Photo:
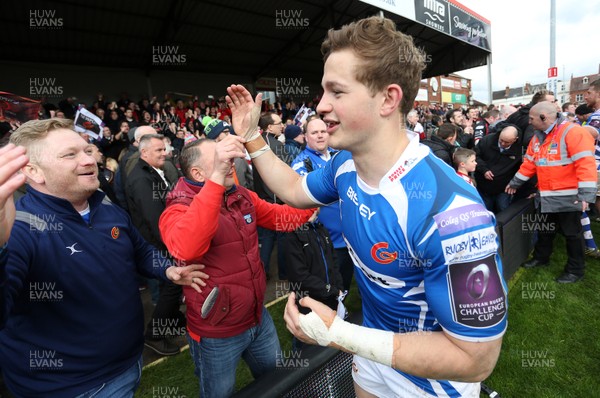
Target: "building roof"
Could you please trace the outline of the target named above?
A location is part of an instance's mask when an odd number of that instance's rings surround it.
[[[591,83],[596,80],[600,78],[600,74],[596,73],[598,74],[593,74],[576,77],[572,77],[570,83],[570,90],[573,91],[586,91]],[[588,82],[584,83],[584,78],[587,77],[587,81]]]
[[[492,100],[498,100],[524,96],[531,95],[541,90],[546,89],[546,83],[541,83],[539,84],[527,84],[524,86],[513,88],[509,88],[507,96],[506,89],[502,90],[493,91],[492,96]]]
[[[234,0],[176,0],[164,1],[130,0],[90,0],[86,1],[56,0],[49,2],[42,0],[0,2],[3,30],[0,40],[7,61],[25,62],[39,64],[59,64],[142,69],[148,74],[157,69],[247,76],[255,81],[262,77],[301,76],[320,83],[323,65],[320,47],[328,29],[341,26],[357,19],[379,14],[379,8],[359,0],[288,0],[284,3],[279,0],[265,0],[249,2]],[[416,45],[429,55],[424,77],[437,76],[486,64],[489,51],[410,19],[384,11],[384,15],[393,19],[400,30],[413,36]],[[157,65],[153,60],[153,51],[176,47],[179,55],[185,55],[185,65]],[[31,27],[36,20],[52,20],[61,19],[61,25],[50,28]]]

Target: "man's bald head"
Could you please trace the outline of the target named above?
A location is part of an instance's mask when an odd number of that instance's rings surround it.
[[[500,134],[500,138],[505,141],[512,141],[517,139],[518,137],[518,131],[516,127],[512,126],[508,126],[503,129],[502,130]]]
[[[529,114],[529,122],[536,130],[543,131],[547,130],[553,123],[557,120],[558,116],[557,110],[555,104],[551,102],[544,101],[538,103],[531,108]]]
[[[517,110],[514,106],[508,105],[509,106],[504,106],[501,111],[501,119],[504,120],[508,118],[511,114],[517,111]]]
[[[507,126],[501,130],[498,141],[500,146],[505,149],[509,148],[513,144],[517,141],[518,137],[518,131],[516,127],[512,126]]]
[[[156,136],[157,132],[153,127],[149,126],[140,126],[135,130],[134,137],[134,145],[139,147],[139,143],[142,137],[145,135],[152,134]]]
[[[533,106],[530,111],[530,115],[533,111],[534,116],[538,116],[543,115],[545,119],[547,119],[552,122],[557,119],[557,112],[555,104],[547,101],[542,101]]]

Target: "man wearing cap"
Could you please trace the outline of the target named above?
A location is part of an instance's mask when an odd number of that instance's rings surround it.
[[[302,128],[296,125],[293,124],[286,126],[284,133],[286,139],[284,147],[286,163],[290,165],[295,158],[299,155],[302,150],[302,146],[305,140]]]
[[[235,171],[233,176],[235,183],[248,189],[253,190],[253,179],[252,170],[248,162],[250,158],[235,158],[234,161]],[[232,126],[227,122],[217,119],[212,119],[205,127],[204,132],[207,138],[219,142],[225,138],[229,134],[235,134]]]

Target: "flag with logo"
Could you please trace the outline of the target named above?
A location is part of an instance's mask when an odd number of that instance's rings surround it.
[[[304,104],[298,111],[295,116],[294,119],[293,123],[298,126],[302,127],[307,118],[316,113],[312,109],[307,107]]]
[[[84,108],[80,107],[77,112],[75,116],[75,121],[74,123],[75,131],[87,134],[95,139],[100,139],[102,132],[102,128],[104,124],[101,119]]]

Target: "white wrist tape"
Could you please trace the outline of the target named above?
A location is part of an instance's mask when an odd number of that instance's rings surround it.
[[[329,331],[324,323],[321,319],[316,313],[311,311],[310,313],[306,315],[300,314],[299,319],[301,328],[304,333],[309,337],[314,340],[316,340],[319,345],[323,346],[327,346],[332,342],[329,338]]]
[[[393,354],[394,340],[394,333],[392,332],[369,328],[357,325],[347,322],[336,316],[330,328],[328,330],[320,317],[313,312],[306,315],[300,315],[300,325],[303,332],[309,337],[317,341],[319,345],[324,346],[334,343],[341,347],[362,357],[391,367]]]
[[[260,116],[260,107],[254,107],[252,109],[250,115],[249,128],[244,135],[246,142],[249,142],[258,137],[256,134],[258,131],[258,123]]]
[[[265,153],[270,150],[270,146],[267,144],[266,143],[263,147],[251,153],[249,153],[250,158],[253,159]]]
[[[257,126],[254,128],[247,132],[244,138],[245,138],[246,142],[250,142],[256,139],[261,136],[258,126]]]

